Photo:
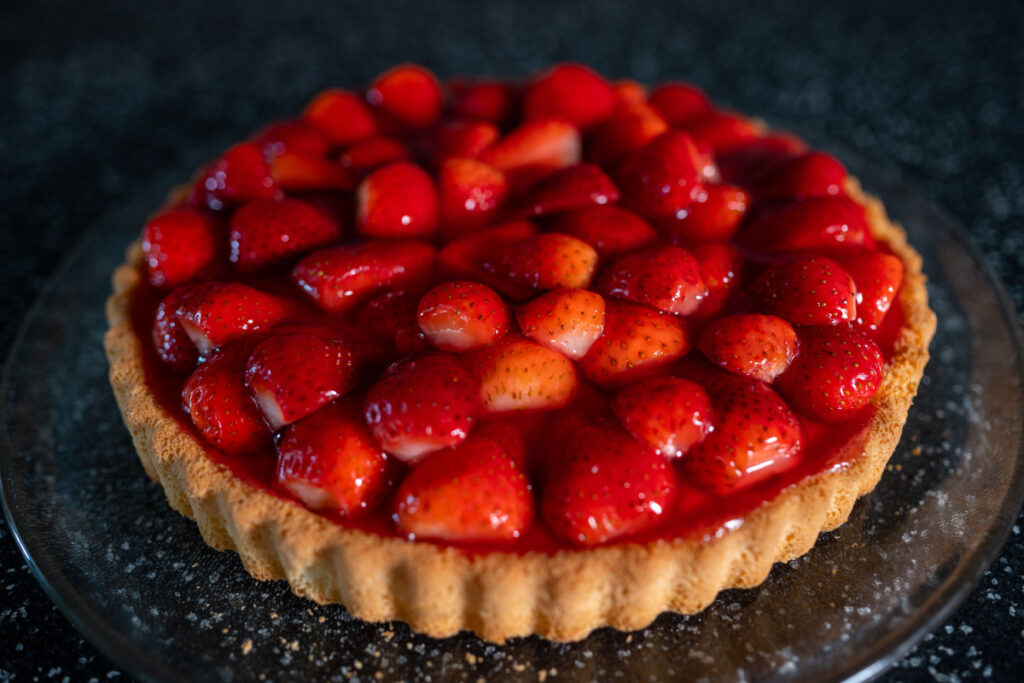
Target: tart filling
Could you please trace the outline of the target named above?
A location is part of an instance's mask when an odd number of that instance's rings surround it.
[[[163,485],[173,508],[195,519],[211,547],[236,549],[253,577],[288,580],[294,591],[320,602],[340,602],[363,620],[400,619],[435,637],[469,629],[492,641],[533,633],[559,640],[578,639],[597,627],[642,628],[662,611],[699,612],[723,588],[757,585],[775,563],[806,553],[819,533],[844,522],[856,498],[872,490],[897,442],[925,364],[936,320],[928,307],[918,257],[876,200],[863,194],[839,162],[753,120],[715,108],[699,90],[678,82],[647,91],[633,82],[610,83],[581,65],[556,65],[525,84],[455,81],[444,90],[429,71],[406,64],[381,75],[363,96],[331,89],[317,96],[300,118],[270,125],[212,162],[152,217],[115,276],[105,341],[116,396],[146,472]]]

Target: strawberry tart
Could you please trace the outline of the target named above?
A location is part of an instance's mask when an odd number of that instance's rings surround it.
[[[649,89],[633,81],[611,81],[579,64],[559,64],[523,82],[457,79],[443,85],[425,68],[404,64],[379,75],[363,93],[330,88],[316,96],[298,117],[270,124],[210,162],[150,217],[113,278],[105,341],[112,387],[146,473],[162,485],[173,508],[194,519],[209,546],[235,550],[254,578],[287,580],[297,595],[341,604],[361,620],[399,620],[437,638],[468,629],[493,642],[534,633],[555,640],[577,640],[599,626],[640,629],[665,610],[691,614],[707,606],[721,589],[758,585],[774,565],[809,551],[819,533],[844,523],[856,498],[872,491],[895,448],[922,374],[936,320],[927,303],[920,258],[877,200],[865,194],[837,159],[759,121],[715,106],[698,88],[677,81]]]

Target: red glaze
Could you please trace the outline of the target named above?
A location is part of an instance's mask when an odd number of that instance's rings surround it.
[[[791,484],[823,470],[847,466],[836,454],[872,417],[863,402],[901,330],[902,311],[891,305],[902,283],[891,258],[875,250],[859,205],[832,191],[841,175],[790,135],[761,133],[746,118],[715,111],[699,91],[657,88],[647,104],[635,83],[608,86],[613,104],[605,115],[599,101],[568,103],[585,117],[559,121],[543,107],[561,107],[541,76],[531,80],[533,121],[518,120],[520,90],[504,83],[461,84],[448,101],[453,118],[434,113],[431,78],[412,68],[400,79],[382,77],[371,90],[384,96],[372,109],[352,94],[334,90],[318,97],[300,120],[274,124],[205,168],[188,201],[226,213],[257,199],[302,199],[329,213],[333,223],[389,238],[417,234],[441,244],[352,240],[305,256],[289,277],[269,261],[266,269],[232,273],[253,298],[282,305],[276,316],[257,306],[185,306],[191,292],[209,292],[223,284],[191,284],[170,294],[148,285],[138,290],[132,317],[141,338],[154,337],[145,357],[147,380],[163,407],[210,446],[210,455],[250,484],[306,504],[347,527],[459,547],[471,553],[495,550],[554,552],[572,545],[715,535]],[[711,339],[729,318],[778,306],[764,284],[802,251],[829,256],[823,301],[795,275],[777,288],[811,302],[782,305],[796,319],[824,303],[820,328],[797,328],[807,347],[776,381],[786,402],[764,384],[716,369],[690,348],[694,339]],[[361,372],[349,379],[348,395],[314,410],[274,437],[244,383],[245,365],[266,365],[251,352],[271,334],[311,340],[319,349],[348,344]],[[583,290],[615,270],[618,259],[674,241],[690,248],[706,292],[689,319]],[[515,301],[519,329],[457,357],[433,350],[418,322],[419,302],[431,288],[457,277],[490,287],[495,310]],[[444,203],[444,184],[415,166],[427,182],[367,182],[358,203],[352,190],[356,176],[411,158],[431,169],[448,148],[479,158],[489,174],[458,173],[451,207],[470,198],[488,206],[486,181],[504,176],[507,197],[464,223]],[[771,379],[790,350],[759,326],[740,326],[727,341],[699,344],[706,354],[738,361],[732,369]],[[456,479],[507,467],[519,471],[518,496],[497,495],[507,480],[490,481],[475,503],[445,507],[463,487],[434,495]],[[579,208],[564,197],[589,195],[580,167],[616,179],[625,201],[653,219],[662,235],[603,191],[605,205]],[[289,403],[289,387],[314,404],[333,397],[326,365],[305,363],[294,372],[270,372],[270,380],[307,371],[316,376],[269,392]],[[432,514],[404,509],[405,522],[395,523],[406,485],[435,461],[437,470],[410,500],[435,500]],[[660,506],[641,509],[622,499],[607,507],[608,480],[628,481],[639,472],[644,499]],[[226,236],[218,227],[212,267],[190,276],[198,280],[229,273]],[[380,440],[399,458],[423,461],[409,474],[387,463]],[[588,491],[591,503],[558,504],[555,482],[565,491]],[[540,205],[538,224],[506,220],[523,207]],[[528,515],[515,501],[534,501],[521,487],[533,483],[541,513]],[[180,310],[208,357],[204,364],[182,328]],[[839,403],[816,406],[836,383],[848,388]],[[593,459],[587,472],[551,466],[578,459]],[[669,124],[689,130],[696,144],[663,129]],[[536,200],[544,187],[553,188],[554,203]],[[699,387],[691,393],[660,391],[663,386]],[[796,379],[799,366],[821,386]],[[726,459],[724,443],[745,445]],[[675,259],[657,274],[666,275],[684,259]],[[469,315],[465,332],[485,319]],[[601,167],[576,166],[583,157]]]

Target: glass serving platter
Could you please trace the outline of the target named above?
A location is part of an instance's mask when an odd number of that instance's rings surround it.
[[[110,275],[149,213],[184,174],[155,183],[96,223],[67,257],[28,316],[6,364],[2,393],[0,472],[5,513],[22,550],[41,584],[66,616],[108,657],[141,679],[163,681],[410,679],[604,680],[648,678],[722,680],[862,680],[877,675],[944,619],[971,591],[1004,542],[1024,497],[1021,342],[1018,323],[997,280],[949,217],[883,168],[842,155],[868,191],[878,195],[924,257],[931,303],[940,320],[930,362],[900,444],[878,488],[856,505],[847,524],[822,536],[808,555],[776,568],[761,587],[724,592],[708,610],[693,616],[664,614],[645,630],[628,634],[601,628],[579,643],[559,644],[530,636],[497,647],[466,633],[440,641],[414,633],[402,623],[371,624],[355,620],[339,605],[320,606],[293,595],[284,582],[262,583],[249,577],[234,554],[216,552],[204,544],[194,524],[168,508],[161,489],[145,477],[111,394],[102,343]]]

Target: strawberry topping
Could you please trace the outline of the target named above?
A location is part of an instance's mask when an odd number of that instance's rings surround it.
[[[142,246],[151,285],[159,287],[173,287],[187,282],[199,276],[213,264],[218,255],[218,232],[212,218],[202,213],[188,209],[177,209],[154,216],[146,224],[143,231]]]
[[[307,203],[292,199],[264,200],[248,203],[235,211],[230,221],[230,260],[243,270],[255,270],[278,264],[294,256],[328,244],[341,238],[339,228],[320,211]]]
[[[498,294],[483,284],[470,281],[456,281],[445,283],[434,288],[420,300],[417,315],[418,325],[432,345],[441,350],[461,352],[489,344],[506,333],[509,328],[509,316],[504,303]]]

